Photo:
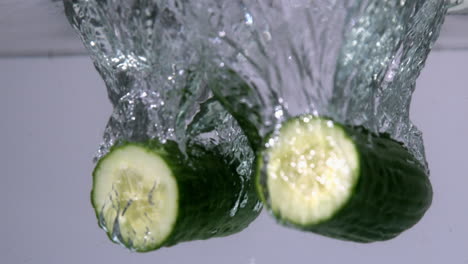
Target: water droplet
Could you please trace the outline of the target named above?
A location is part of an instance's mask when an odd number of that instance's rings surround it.
[[[252,25],[253,23],[253,18],[251,14],[250,13],[246,13],[245,16],[245,23],[248,25]]]
[[[283,117],[283,110],[280,109],[280,110],[275,111],[275,118],[280,119]]]

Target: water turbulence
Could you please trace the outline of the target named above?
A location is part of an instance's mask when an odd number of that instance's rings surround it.
[[[211,99],[212,93],[206,83],[206,63],[204,59],[204,45],[192,34],[199,34],[185,25],[183,17],[187,11],[186,1],[174,0],[92,1],[82,0],[64,0],[66,14],[71,24],[79,34],[107,88],[109,99],[114,109],[105,129],[104,139],[95,158],[97,163],[115,148],[130,142],[140,142],[156,141],[171,148],[174,142],[181,155],[173,158],[180,159],[181,167],[187,166],[195,174],[210,174],[199,179],[197,184],[188,184],[194,188],[206,182],[207,189],[197,191],[207,191],[211,183],[209,177],[226,178],[225,188],[233,188],[234,192],[228,193],[219,186],[205,195],[194,192],[195,197],[180,198],[180,202],[190,204],[190,198],[196,203],[204,197],[204,207],[194,212],[194,216],[205,214],[218,222],[198,227],[195,220],[192,228],[202,230],[178,234],[174,230],[166,246],[185,240],[204,239],[214,236],[220,236],[239,231],[257,216],[262,205],[252,193],[251,175],[254,156],[246,137],[235,119],[216,101]],[[158,213],[149,209],[162,210],[154,199],[161,188],[143,185],[138,173],[120,173],[123,177],[117,177],[102,206],[96,209],[102,226],[113,240],[137,251],[145,251],[152,248],[146,248],[148,231],[142,232],[155,223]],[[211,175],[209,169],[217,169],[214,164],[208,169],[189,161],[200,153],[214,152],[223,168],[218,168],[219,176]],[[133,216],[136,220],[125,231],[128,237],[135,238],[124,240],[123,218]],[[214,204],[213,200],[222,193],[226,203]],[[232,168],[234,172],[226,176],[221,173],[224,168]],[[229,227],[231,219],[237,219],[239,226]],[[139,203],[136,194],[149,198]],[[176,221],[176,227],[183,224],[187,220]],[[141,248],[134,246],[137,242],[146,246]],[[210,216],[220,212],[222,207],[226,213]],[[179,215],[185,213],[179,207]],[[94,185],[94,194],[98,191]],[[249,215],[246,210],[254,212]],[[143,224],[136,226],[138,221]]]
[[[318,1],[294,0],[246,1],[242,0],[226,1],[200,0],[192,3],[191,14],[198,23],[201,34],[207,39],[206,44],[219,52],[214,56],[216,72],[223,67],[236,72],[236,78],[241,78],[252,86],[249,94],[233,87],[217,89],[222,97],[236,96],[238,101],[226,100],[228,109],[245,110],[245,119],[256,127],[261,137],[278,128],[285,119],[307,113],[329,117],[338,122],[351,125],[361,125],[373,132],[390,134],[392,138],[404,143],[427,169],[421,132],[409,120],[410,104],[416,81],[434,42],[437,38],[447,9],[447,4],[441,0],[391,1],[368,0]]]
[[[105,132],[104,141],[97,158],[103,156],[118,140],[140,140],[150,138],[157,138],[161,141],[177,139],[176,127],[185,121],[186,116],[197,110],[194,101],[198,100],[203,101],[208,96],[198,74],[203,66],[197,52],[197,43],[188,41],[190,32],[185,31],[177,17],[180,11],[175,1],[65,1],[67,15],[73,26],[77,29],[84,44],[90,53],[96,68],[103,78],[107,87],[109,99],[113,105],[114,110]]]
[[[172,195],[170,177],[149,181],[149,185],[140,186],[139,182],[147,180],[138,166],[133,169],[122,165],[97,210],[101,225],[113,240],[135,250],[146,251],[184,241],[226,235],[240,231],[257,216],[262,206],[255,193],[254,177],[258,193],[267,204],[275,203],[263,190],[267,180],[263,175],[269,174],[273,182],[266,193],[275,193],[279,205],[277,209],[294,218],[296,226],[325,221],[348,201],[360,209],[360,196],[351,193],[361,171],[383,169],[382,175],[389,175],[401,181],[412,181],[401,177],[400,170],[390,166],[404,159],[403,168],[425,177],[428,172],[421,132],[410,122],[409,111],[416,80],[437,37],[448,6],[444,0],[385,1],[377,0],[228,0],[130,0],[89,1],[85,0],[64,0],[67,17],[80,36],[105,84],[114,109],[106,128],[103,141],[95,159],[100,172],[106,171],[101,161],[132,153],[145,159],[146,152],[138,150],[138,146],[126,147],[127,142],[157,141],[151,148],[163,149],[161,157],[174,154],[167,163],[182,168],[172,170],[184,176],[192,173],[198,177],[174,177],[180,191],[179,212],[173,226],[154,228],[158,232],[172,228],[167,238],[150,235],[149,227],[154,227],[161,214],[156,210],[172,210],[152,199],[158,195],[163,200]],[[390,239],[416,223],[427,209],[432,198],[432,191],[425,180],[398,188],[387,182],[391,177],[370,180],[375,195],[382,195],[380,201],[405,195],[408,187],[420,196],[402,210],[418,211],[380,219],[384,221],[404,216],[400,226],[380,224],[372,209],[362,214],[377,224],[361,237],[353,236],[360,224],[333,227],[319,233],[334,237],[363,242],[372,242],[375,234],[386,233],[377,240]],[[375,163],[365,168],[358,167],[366,162],[366,154]],[[389,188],[381,190],[374,186],[379,181]],[[141,192],[146,197],[143,201],[136,199]],[[129,216],[140,221],[123,221]],[[348,222],[357,221],[355,212]],[[316,193],[327,193],[319,199]],[[354,143],[348,137],[355,134]],[[207,153],[216,152],[216,158]],[[346,215],[346,206],[340,212]],[[147,212],[155,215],[147,218]]]
[[[185,19],[193,21],[191,28],[200,32],[196,35],[211,52],[210,85],[214,95],[239,123],[256,153],[256,179],[258,193],[268,210],[281,224],[335,238],[359,242],[371,242],[391,239],[416,224],[423,216],[432,202],[432,188],[428,178],[429,171],[424,152],[422,134],[412,123],[409,116],[411,99],[417,78],[437,37],[449,4],[442,0],[389,1],[375,0],[329,0],[319,1],[299,0],[233,1],[200,0],[187,3],[191,7]]]

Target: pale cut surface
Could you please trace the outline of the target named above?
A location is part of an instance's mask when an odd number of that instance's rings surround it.
[[[102,225],[114,241],[121,243],[132,250],[141,251],[147,251],[159,246],[170,234],[177,218],[178,192],[176,181],[171,171],[162,158],[157,154],[138,145],[126,145],[110,152],[98,165],[94,177],[93,201]]]
[[[355,146],[344,130],[331,121],[311,116],[304,116],[286,122],[280,130],[278,135],[269,142],[267,172],[267,187],[272,210],[285,220],[300,225],[312,225],[326,220],[333,216],[347,201],[351,195],[359,174],[359,157]]]

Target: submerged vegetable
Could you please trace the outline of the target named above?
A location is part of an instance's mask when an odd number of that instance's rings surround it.
[[[401,143],[396,141],[386,134],[375,135],[365,128],[339,124],[332,119],[309,114],[292,117],[285,111],[276,116],[278,112],[269,108],[265,110],[259,108],[265,104],[264,91],[247,82],[232,70],[227,70],[218,74],[210,85],[216,97],[237,120],[243,129],[256,153],[256,167],[255,180],[258,193],[268,211],[282,224],[303,230],[339,239],[360,242],[371,242],[391,239],[416,224],[429,208],[432,201],[432,188],[425,168],[417,158]],[[274,114],[277,119],[272,121],[270,114]]]
[[[179,145],[170,141],[164,144],[153,141],[145,143],[127,143],[114,148],[98,162],[93,174],[94,180],[92,195],[92,202],[101,225],[112,240],[136,251],[143,252],[154,250],[163,246],[170,246],[180,242],[228,235],[241,231],[258,216],[260,210],[256,198],[254,184],[245,183],[236,171],[236,164],[223,161],[220,155],[197,145],[190,145],[185,156],[179,149]],[[243,204],[239,206],[239,198],[244,198]]]
[[[265,147],[257,158],[257,185],[259,193],[266,205],[280,222],[297,228],[340,239],[361,242],[370,242],[391,239],[418,222],[430,206],[432,199],[432,188],[424,169],[403,145],[384,135],[375,135],[362,128],[343,126],[328,119],[306,115],[288,120],[277,133],[270,136],[266,141]]]

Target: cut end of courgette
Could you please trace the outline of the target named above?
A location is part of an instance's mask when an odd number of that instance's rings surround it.
[[[142,252],[152,250],[161,246],[171,233],[177,219],[178,191],[176,181],[171,171],[164,160],[156,153],[136,144],[127,144],[113,150],[98,163],[94,172],[94,183],[92,195],[92,201],[101,225],[106,231],[112,240],[123,245],[132,250]]]
[[[343,207],[351,196],[359,174],[359,159],[358,152],[354,144],[342,127],[329,120],[312,116],[302,116],[290,120],[284,124],[278,133],[268,140],[266,152],[268,162],[266,166],[266,182],[268,194],[269,205],[274,214],[284,221],[302,226],[318,224],[331,218],[337,211]]]

